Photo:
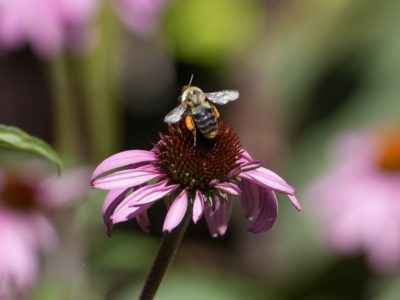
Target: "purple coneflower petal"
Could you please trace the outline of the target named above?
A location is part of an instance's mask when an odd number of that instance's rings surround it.
[[[244,163],[240,166],[240,168],[242,172],[259,168],[260,167],[263,165],[263,162],[258,160],[253,160],[255,161],[248,161]]]
[[[145,210],[142,209],[151,207],[155,201],[161,198],[178,187],[174,186],[168,186],[169,190],[164,189],[168,181],[166,180],[152,185],[147,185],[139,188],[132,193],[128,196],[115,208],[114,212],[111,217],[112,222],[113,224],[137,217],[141,213]],[[150,197],[152,201],[135,206],[137,199],[141,199],[142,196],[148,201]]]
[[[205,219],[211,234],[213,238],[217,238],[219,236],[223,236],[226,232],[232,208],[232,200],[230,196],[225,203],[220,203],[219,197],[215,197],[216,205],[214,212],[208,203],[206,204],[204,212]]]
[[[151,203],[144,205],[136,207],[126,207],[123,202],[115,211],[113,215],[111,217],[112,224],[120,223],[121,222],[136,218],[140,215],[142,214],[150,208],[154,203]],[[119,209],[120,206],[124,206],[124,209]]]
[[[260,195],[259,206],[260,210],[258,216],[248,230],[255,234],[259,234],[267,231],[272,228],[272,227],[275,222],[278,212],[278,204],[276,196],[274,192],[270,190],[263,189],[259,187],[258,188],[260,192],[259,195]]]
[[[123,189],[136,186],[142,184],[151,180],[157,179],[166,175],[158,171],[155,167],[151,166],[143,166],[135,169],[132,169],[119,171],[107,176],[97,179],[92,182],[93,187],[100,189],[110,190],[115,189]]]
[[[116,154],[109,157],[99,164],[94,171],[92,176],[92,180],[96,178],[100,175],[115,169],[118,168],[138,163],[155,161],[158,159],[154,152],[150,151],[140,150],[128,150]]]
[[[272,190],[286,194],[291,195],[295,193],[295,189],[283,180],[280,176],[273,172],[262,167],[254,170],[251,170],[240,173],[238,177],[249,181],[258,185],[260,185]]]
[[[257,211],[259,206],[260,196],[260,187],[256,185],[250,183],[245,180],[244,180],[239,183],[239,185],[242,191],[242,194],[240,198],[240,201],[244,215],[246,219],[251,220],[253,219]]]
[[[137,190],[127,197],[127,202],[129,202],[129,206],[142,206],[140,205],[151,203],[156,201],[174,191],[180,186],[177,184],[167,186],[169,180],[165,180],[155,184],[146,186],[141,188]]]
[[[216,184],[214,187],[228,194],[235,196],[240,196],[241,192],[240,188],[235,184],[233,183],[224,182],[222,183]]]
[[[214,218],[212,218],[213,213],[214,213],[209,203],[206,203],[204,211],[204,216],[211,235],[213,238],[217,238],[219,236],[218,231],[218,227]]]
[[[201,217],[203,213],[204,209],[204,201],[202,193],[198,190],[197,190],[195,194],[195,197],[193,203],[193,207],[192,218],[194,223],[197,223],[198,221]]]
[[[174,228],[180,224],[184,217],[186,213],[188,204],[188,194],[187,190],[183,190],[180,194],[174,201],[170,207],[166,216],[165,219],[163,227],[163,232],[171,232]]]
[[[227,176],[228,180],[229,179],[236,177],[238,176],[236,175],[239,175],[242,171],[240,167],[236,167],[230,171]]]
[[[295,189],[289,185],[286,181],[277,174],[270,170],[263,167],[259,167],[259,168],[251,170],[248,168],[242,170],[243,172],[238,176],[247,179],[254,182],[268,187],[280,192],[287,194],[295,194]],[[242,149],[241,157],[240,157],[239,161],[244,167],[259,163],[260,161],[253,160],[249,153],[245,150]],[[271,188],[267,185],[271,183]],[[254,177],[251,179],[248,177]],[[261,175],[257,173],[263,174]]]
[[[293,191],[294,194],[296,191],[296,189],[290,185],[281,177],[276,173],[264,167],[261,167],[253,171],[257,171],[266,175],[270,177],[276,181],[276,182],[280,183],[285,186],[289,189]]]
[[[250,155],[246,150],[242,149],[241,152],[241,156],[239,160],[239,162],[243,163],[251,161],[253,161],[252,157]]]
[[[296,197],[293,193],[292,195],[289,194],[288,196],[292,204],[296,209],[297,211],[301,211],[301,206]]]
[[[151,185],[147,185],[139,188],[132,193],[123,200],[116,208],[111,218],[113,223],[117,223],[116,219],[121,221],[136,217],[140,213],[139,208],[144,207],[148,207],[152,206],[154,202],[163,197],[171,191],[177,188],[170,185],[169,189],[165,189],[166,185],[169,182],[167,180]],[[139,205],[136,205],[138,199],[142,199],[142,197],[146,200],[152,200],[147,203],[143,203]],[[131,215],[134,214],[134,216]]]
[[[103,220],[107,228],[107,233],[110,237],[112,234],[112,229],[113,221],[111,218],[116,208],[124,199],[127,193],[129,192],[130,188],[127,189],[111,190],[107,195],[103,203],[102,212],[103,216]]]
[[[150,222],[146,211],[136,217],[137,222],[140,227],[144,232],[149,233],[150,231]]]

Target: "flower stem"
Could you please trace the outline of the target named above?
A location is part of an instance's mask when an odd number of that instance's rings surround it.
[[[187,213],[185,218],[177,228],[170,233],[165,233],[161,242],[161,244],[155,260],[148,276],[147,277],[145,284],[140,295],[140,300],[149,300],[153,299],[168,268],[172,262],[177,252],[190,221],[190,213]]]

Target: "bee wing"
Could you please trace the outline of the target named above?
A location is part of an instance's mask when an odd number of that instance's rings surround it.
[[[215,104],[222,105],[226,104],[229,102],[237,100],[239,97],[239,92],[235,90],[225,90],[216,92],[209,93],[205,93],[206,96],[209,101]]]
[[[179,122],[182,118],[186,111],[186,104],[182,103],[167,114],[164,119],[164,122],[168,124],[173,124]]]

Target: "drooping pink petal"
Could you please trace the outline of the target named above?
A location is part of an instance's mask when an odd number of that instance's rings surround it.
[[[284,186],[286,186],[286,188],[293,191],[294,194],[296,191],[296,189],[290,185],[280,176],[276,173],[264,167],[260,167],[255,170],[254,171],[262,173],[267,176],[271,178],[276,181],[276,182],[281,184]]]
[[[217,226],[215,221],[211,216],[213,212],[211,206],[207,203],[206,203],[204,211],[204,216],[211,235],[213,238],[217,238],[218,236],[218,226]]]
[[[263,164],[263,162],[261,161],[255,160],[253,161],[248,161],[241,164],[240,167],[241,171],[246,171],[256,169],[262,166]]]
[[[179,186],[178,184],[168,185],[165,185],[170,181],[166,180],[153,185],[149,185],[139,189],[131,194],[127,199],[131,206],[138,206],[156,201],[159,199],[164,197],[170,193],[176,190]]]
[[[256,185],[250,183],[245,180],[242,180],[239,184],[240,187],[242,191],[242,194],[240,198],[240,201],[245,218],[249,220],[252,220],[257,211],[259,207],[260,195],[260,188]]]
[[[228,179],[234,178],[238,176],[236,175],[239,175],[242,171],[240,167],[236,167],[234,168],[228,173],[227,178]]]
[[[140,215],[147,211],[154,203],[150,203],[141,206],[133,207],[127,207],[123,209],[115,210],[112,216],[111,217],[112,224],[114,224],[126,221],[132,219],[136,218]]]
[[[93,180],[102,174],[118,168],[124,167],[135,164],[145,162],[152,162],[157,160],[157,157],[154,152],[150,151],[140,150],[128,150],[116,154],[111,156],[98,165],[94,171],[92,177]]]
[[[106,215],[110,216],[113,212],[115,209],[117,205],[119,205],[126,195],[130,190],[130,188],[127,189],[111,190],[107,193],[107,194],[103,202],[102,208],[102,212],[103,216],[107,216]]]
[[[125,221],[129,219],[134,218],[142,212],[153,205],[156,201],[172,192],[178,188],[178,185],[174,185],[166,186],[168,183],[168,179],[155,184],[151,185],[144,186],[138,189],[131,194],[127,197],[118,205],[114,211],[113,215],[111,217],[113,224],[120,222]],[[139,200],[141,201],[139,204]]]
[[[110,190],[115,189],[125,189],[130,187],[134,187],[155,179],[159,179],[165,175],[152,166],[143,166],[135,169],[131,169],[119,171],[109,175],[97,179],[92,182],[93,187],[100,189]]]
[[[146,211],[136,217],[137,222],[140,227],[144,232],[149,233],[150,231],[150,223],[147,212]]]
[[[203,213],[204,209],[204,203],[203,194],[198,190],[196,190],[195,196],[193,204],[193,208],[192,217],[194,223],[197,223],[198,221],[201,217]]]
[[[253,161],[252,157],[250,155],[246,150],[242,149],[241,150],[239,162],[244,163]]]
[[[235,184],[233,183],[224,182],[222,183],[216,184],[214,187],[228,194],[235,196],[240,196],[241,192],[240,188]]]
[[[170,232],[179,225],[182,221],[186,213],[188,205],[188,194],[187,190],[183,190],[177,197],[173,202],[168,211],[167,215],[166,215],[163,227],[163,232]]]
[[[296,190],[287,183],[278,175],[273,172],[262,167],[259,168],[240,173],[238,177],[249,181],[255,184],[260,185],[272,190],[286,194],[294,194]]]
[[[249,228],[248,230],[254,234],[258,234],[263,233],[271,229],[276,219],[278,212],[278,204],[276,196],[274,192],[270,190],[263,189],[259,187],[258,188],[260,192],[259,206],[260,210],[258,215],[255,220]]]
[[[205,206],[204,214],[208,227],[213,238],[215,238],[219,236],[223,236],[226,232],[228,225],[229,220],[232,207],[232,200],[230,196],[225,203],[221,203],[219,198],[215,196],[216,206],[214,212],[208,202]]]
[[[289,193],[288,198],[289,196],[290,201],[292,204],[296,209],[296,210],[300,212],[301,210],[301,206],[296,197],[294,194],[290,195]]]
[[[110,237],[112,234],[112,228],[113,222],[111,218],[117,206],[123,201],[127,194],[130,190],[130,188],[126,189],[113,190],[109,191],[103,203],[102,212],[103,216],[103,220],[107,228],[107,233]]]

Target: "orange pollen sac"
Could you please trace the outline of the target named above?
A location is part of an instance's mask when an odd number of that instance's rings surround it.
[[[11,178],[5,182],[5,184],[0,192],[0,201],[5,204],[9,208],[21,211],[25,211],[33,209],[36,205],[36,189],[32,185],[28,184],[22,180],[17,178]]]
[[[395,133],[394,132],[385,135],[381,142],[381,147],[379,152],[378,161],[379,167],[385,171],[390,172],[400,172],[400,133]]]
[[[188,130],[193,131],[195,127],[192,117],[189,115],[187,115],[185,119],[185,124],[187,129],[190,129]]]

